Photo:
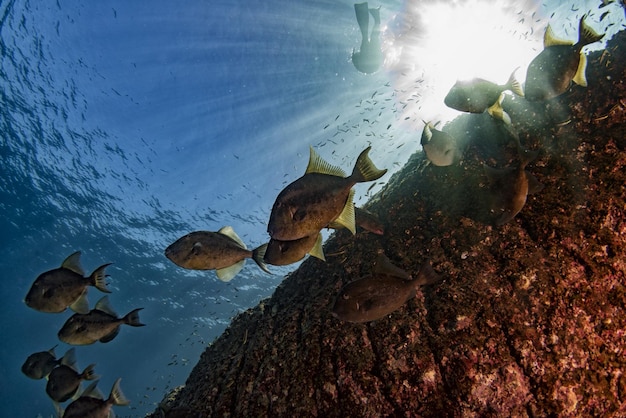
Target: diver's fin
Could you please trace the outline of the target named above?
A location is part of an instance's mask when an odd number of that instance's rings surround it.
[[[586,66],[587,62],[586,55],[581,52],[580,55],[578,67],[575,75],[572,80],[578,85],[583,87],[587,87],[586,72]]]
[[[113,263],[107,263],[97,268],[90,276],[90,280],[93,285],[98,289],[103,292],[107,293],[111,293],[107,286],[106,279],[105,268],[111,265]]]
[[[362,3],[358,3],[354,4],[354,6],[357,22],[362,35],[362,38],[366,40],[368,39],[369,23],[369,11],[367,1]]]
[[[252,258],[261,269],[265,272],[269,274],[271,274],[272,273],[268,270],[267,266],[264,261],[265,254],[267,250],[268,244],[269,243],[266,243],[253,250],[252,254]]]
[[[84,277],[84,271],[81,266],[80,261],[81,251],[76,251],[65,259],[62,264],[61,267],[72,271]]]
[[[348,198],[344,207],[342,211],[338,217],[330,223],[330,227],[337,229],[342,228],[346,228],[352,232],[354,235],[356,232],[355,214],[353,200],[354,192],[351,188]]]
[[[313,247],[309,252],[310,256],[316,257],[317,258],[323,261],[326,261],[323,250],[323,242],[322,235],[323,234],[319,233],[316,241]]]
[[[236,242],[241,248],[246,249],[247,249],[246,245],[236,233],[234,230],[231,226],[224,226],[218,231],[217,232],[230,238]]]
[[[346,173],[340,168],[333,166],[322,159],[315,151],[312,146],[310,149],[310,157],[308,165],[305,174],[313,173],[317,173],[331,175],[341,177],[346,177]]]
[[[222,281],[227,282],[233,279],[243,268],[245,263],[245,259],[244,259],[228,267],[216,270],[217,277]]]
[[[371,146],[362,151],[357,159],[355,166],[352,173],[350,177],[355,183],[372,181],[378,179],[384,175],[387,171],[387,169],[379,170],[374,164],[368,156]]]

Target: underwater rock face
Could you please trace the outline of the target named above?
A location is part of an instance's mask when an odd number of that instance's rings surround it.
[[[522,98],[507,96],[503,104],[526,149],[539,150],[539,156],[526,167],[545,187],[527,200],[519,215],[500,227],[495,226],[496,215],[489,213],[487,181],[482,164],[500,167],[517,165],[517,148],[500,134],[489,115],[464,115],[449,124],[450,133],[467,131],[468,148],[461,163],[447,167],[424,166],[425,155],[419,151],[366,207],[386,224],[385,236],[337,231],[325,245],[326,262],[310,257],[276,289],[274,296],[235,318],[229,328],[204,352],[184,386],[165,400],[153,417],[343,416],[378,417],[386,416],[429,417],[623,416],[626,411],[626,162],[626,34],[621,32],[609,42],[605,51],[591,53],[587,70],[588,88],[573,86],[567,93],[550,101],[529,103]],[[427,258],[444,281],[436,285],[424,287],[400,309],[382,319],[364,324],[345,323],[330,314],[340,287],[369,273],[378,252],[383,251],[394,264],[414,275]]]

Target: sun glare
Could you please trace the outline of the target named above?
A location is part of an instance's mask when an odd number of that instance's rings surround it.
[[[535,55],[543,48],[542,39],[547,20],[539,15],[537,3],[530,1],[511,2],[487,0],[474,0],[447,2],[438,1],[428,2],[408,0],[403,14],[394,21],[395,26],[389,28],[385,41],[386,53],[385,68],[393,74],[395,88],[403,110],[403,118],[418,126],[422,126],[422,120],[447,121],[457,116],[458,112],[448,108],[443,103],[444,97],[456,81],[478,77],[501,84],[506,82],[513,71],[520,82],[524,81],[526,68]]]

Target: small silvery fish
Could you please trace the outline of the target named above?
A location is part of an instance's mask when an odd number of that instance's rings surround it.
[[[51,399],[56,402],[64,402],[73,397],[77,392],[83,380],[94,380],[100,377],[94,373],[94,364],[87,366],[82,373],[78,373],[75,369],[75,363],[71,364],[62,364],[52,370],[49,376],[46,386],[46,392]]]
[[[549,25],[544,36],[544,50],[533,59],[528,67],[524,89],[526,99],[530,101],[546,100],[557,96],[565,92],[570,86],[572,81],[581,86],[587,86],[585,73],[586,65],[586,56],[581,51],[584,46],[601,40],[604,34],[598,34],[586,24],[585,19],[586,15],[582,15],[579,24],[579,40],[574,45],[570,42],[557,39]]]
[[[230,281],[244,266],[246,258],[252,258],[263,271],[270,273],[263,260],[267,246],[264,244],[253,250],[249,250],[230,225],[226,226],[216,232],[202,231],[192,232],[182,237],[166,248],[165,256],[178,266],[188,269],[197,270],[215,270],[219,279],[223,281]]]
[[[85,313],[89,311],[86,293],[88,286],[93,286],[106,293],[110,293],[106,283],[105,269],[110,263],[100,266],[90,275],[86,278],[80,263],[80,250],[67,257],[59,268],[45,272],[38,276],[25,298],[25,302],[29,307],[42,312],[56,313],[62,312],[68,307],[76,312]]]
[[[445,132],[435,129],[434,125],[428,121],[425,126],[421,138],[421,145],[429,161],[436,166],[449,166],[458,162],[462,156],[462,151],[456,138]]]
[[[377,259],[372,274],[352,282],[344,286],[337,297],[332,311],[334,316],[344,321],[357,323],[373,321],[382,318],[400,308],[410,299],[414,297],[419,286],[431,284],[441,279],[433,270],[428,262],[423,263],[415,280],[403,270],[393,265],[382,253]]]
[[[74,348],[69,349],[61,359],[56,359],[55,352],[54,352],[56,346],[49,350],[31,354],[26,360],[21,369],[26,376],[33,379],[41,379],[48,376],[53,369],[64,361],[70,361],[70,359],[74,357]]]
[[[284,241],[292,241],[319,233],[325,227],[340,228],[346,228],[355,234],[355,220],[352,187],[357,183],[373,181],[383,176],[387,170],[378,170],[368,156],[371,146],[364,150],[359,156],[351,175],[346,177],[342,170],[325,162],[311,147],[309,164],[304,175],[284,188],[277,197],[272,209],[268,226],[268,232],[273,239]]]
[[[301,260],[308,254],[321,260],[325,261],[322,244],[322,236],[320,232],[297,240],[289,241],[282,241],[271,239],[268,244],[264,259],[266,263],[279,266],[291,264]]]
[[[467,81],[457,81],[448,93],[444,99],[444,103],[449,107],[460,111],[474,113],[481,113],[493,106],[499,104],[504,91],[509,90],[520,96],[524,95],[521,85],[517,80],[513,71],[506,84],[499,85],[490,81],[479,78],[475,78]]]
[[[67,344],[76,345],[86,345],[94,343],[98,341],[105,343],[110,341],[116,337],[122,324],[138,327],[145,326],[140,322],[139,313],[143,308],[135,309],[120,319],[114,312],[111,307],[108,300],[108,296],[105,296],[96,303],[95,308],[86,314],[75,314],[67,320],[61,329],[58,333],[59,339]]]
[[[130,401],[126,398],[121,389],[120,384],[121,379],[119,377],[114,383],[110,395],[106,400],[102,399],[102,394],[97,390],[96,386],[98,382],[93,382],[85,391],[83,395],[69,405],[62,414],[63,418],[109,418],[112,411],[112,406],[125,406],[130,404]]]

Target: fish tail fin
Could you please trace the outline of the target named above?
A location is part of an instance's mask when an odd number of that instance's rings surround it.
[[[126,324],[134,327],[138,327],[145,326],[145,324],[141,323],[139,315],[139,311],[140,311],[144,308],[137,308],[139,309],[135,309],[127,314],[123,319],[124,323],[126,323]]]
[[[100,378],[100,376],[96,374],[94,368],[95,368],[95,364],[89,364],[84,370],[81,375],[84,380],[95,380]]]
[[[109,397],[109,401],[114,405],[121,406],[125,406],[130,404],[130,400],[128,400],[122,391],[120,384],[121,378],[118,378],[115,382],[113,386]]]
[[[593,30],[590,26],[587,25],[585,21],[586,15],[583,15],[580,20],[579,25],[579,36],[578,45],[581,47],[596,42],[600,40],[604,37],[604,34],[599,34]]]
[[[517,67],[511,74],[506,84],[507,88],[515,94],[521,97],[524,97],[524,92],[521,84],[517,79],[515,76],[515,73],[519,67]]]
[[[387,169],[379,170],[374,164],[369,157],[368,154],[371,148],[371,146],[362,151],[357,160],[354,169],[350,177],[355,183],[373,181],[378,179],[384,175],[387,171]]]
[[[417,277],[415,281],[416,281],[416,285],[427,285],[437,283],[443,278],[435,272],[432,267],[429,261],[425,261],[421,266]]]
[[[261,269],[265,272],[269,274],[271,274],[265,262],[264,261],[265,254],[267,250],[268,246],[268,243],[265,243],[252,251],[252,258]]]
[[[113,263],[107,263],[97,268],[89,277],[92,285],[99,289],[101,291],[105,293],[110,293],[112,292],[108,289],[106,280],[107,276],[105,273],[105,268],[109,266]]]

